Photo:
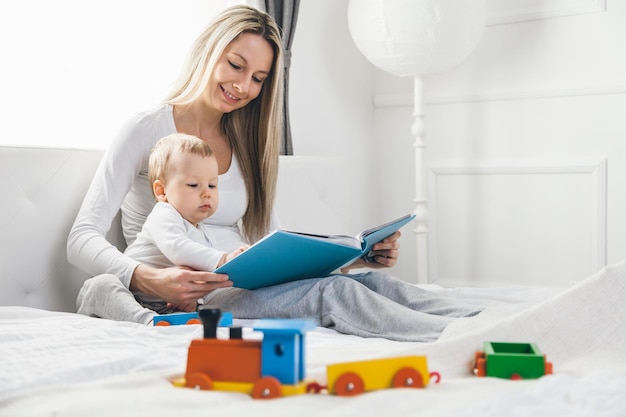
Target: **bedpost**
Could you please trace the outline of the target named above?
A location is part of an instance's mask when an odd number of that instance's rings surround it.
[[[425,114],[423,92],[423,77],[420,75],[414,75],[414,110],[413,114],[414,120],[411,131],[415,139],[414,145],[415,151],[415,200],[416,229],[415,227],[416,241],[417,281],[418,284],[428,283],[428,240],[427,175],[425,163],[425,148],[426,150],[424,122]]]

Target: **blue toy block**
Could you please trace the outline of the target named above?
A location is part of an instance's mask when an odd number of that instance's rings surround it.
[[[305,379],[305,333],[309,330],[315,328],[316,324],[312,321],[306,320],[263,319],[255,322],[253,328],[263,332],[261,370],[262,376],[274,376],[283,384],[294,385]]]
[[[183,312],[179,313],[174,313],[154,316],[153,321],[153,326],[168,325],[186,325],[191,320],[193,324],[201,324],[201,322],[197,312],[190,312],[188,313]],[[232,325],[233,321],[232,313],[223,311],[221,317],[218,323],[218,327],[227,327]]]

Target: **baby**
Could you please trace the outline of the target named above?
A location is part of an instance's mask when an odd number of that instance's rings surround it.
[[[152,149],[149,160],[149,180],[152,185],[152,190],[157,202],[144,224],[136,239],[125,251],[127,255],[147,265],[162,268],[176,266],[187,267],[195,270],[212,271],[244,251],[248,246],[243,246],[232,252],[228,253],[215,248],[207,226],[202,223],[215,212],[219,203],[218,188],[218,166],[216,158],[208,144],[194,136],[178,133],[162,138]],[[141,304],[162,314],[167,312],[167,303],[136,291],[135,297]]]

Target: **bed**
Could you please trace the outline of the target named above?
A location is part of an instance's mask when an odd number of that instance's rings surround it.
[[[383,389],[348,398],[318,393],[268,400],[254,400],[242,393],[175,388],[170,380],[184,372],[190,341],[203,337],[201,325],[154,327],[84,317],[74,313],[74,298],[85,275],[66,263],[65,238],[81,199],[100,158],[101,151],[43,148],[0,147],[0,175],[5,195],[0,218],[0,366],[0,416],[111,416],[116,415],[255,416],[384,416],[405,415],[440,416],[565,415],[626,416],[626,263],[616,263],[569,288],[507,286],[488,288],[445,288],[430,284],[422,285],[430,290],[487,308],[476,317],[459,319],[447,328],[436,343],[410,343],[343,335],[328,329],[316,328],[306,333],[306,377],[325,384],[327,364],[416,354],[427,356],[429,370],[439,372],[441,380],[422,389]],[[340,194],[331,188],[341,170],[341,160],[285,157],[281,161],[278,202],[280,215],[292,229],[305,217],[307,227],[341,228],[342,220],[332,204]],[[536,343],[553,365],[553,374],[536,379],[477,378],[472,372],[473,355],[487,341]],[[302,195],[303,181],[310,190],[324,190],[318,195]],[[120,245],[118,226],[113,228],[109,239]],[[247,330],[253,323],[235,320]],[[220,338],[227,329],[219,328]]]

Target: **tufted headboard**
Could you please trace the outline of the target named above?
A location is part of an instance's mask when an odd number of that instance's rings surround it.
[[[103,151],[78,149],[0,146],[0,181],[3,198],[0,207],[0,305],[20,305],[60,311],[75,311],[75,299],[82,282],[89,276],[67,262],[66,239],[87,188],[102,156]],[[277,211],[283,228],[294,230],[323,233],[348,233],[345,211],[339,204],[345,197],[343,187],[338,183],[343,165],[340,159],[281,156],[277,198]],[[108,237],[114,244],[123,247],[119,222],[115,222]]]

